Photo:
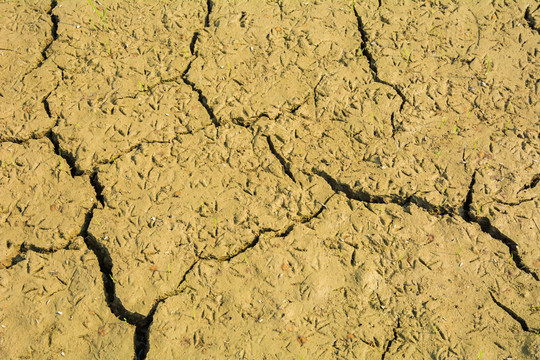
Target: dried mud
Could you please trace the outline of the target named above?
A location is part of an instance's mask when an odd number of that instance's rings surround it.
[[[1,358],[138,359],[302,358],[379,359],[540,359],[540,118],[539,83],[540,5],[527,0],[482,2],[458,1],[182,1],[85,1],[0,1],[0,345]]]

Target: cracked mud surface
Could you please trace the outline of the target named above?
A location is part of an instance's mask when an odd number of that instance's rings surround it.
[[[0,354],[1,358],[138,359],[212,358],[472,359],[540,359],[540,122],[539,79],[540,7],[527,1],[476,3],[465,1],[414,2],[390,1],[295,2],[291,1],[93,1],[62,0],[49,2],[0,2],[0,280]]]

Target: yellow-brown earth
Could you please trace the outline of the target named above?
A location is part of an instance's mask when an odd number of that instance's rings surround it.
[[[0,359],[10,359],[540,359],[540,61],[540,4],[531,0],[501,1],[266,1],[244,0],[164,1],[3,0],[0,9]]]

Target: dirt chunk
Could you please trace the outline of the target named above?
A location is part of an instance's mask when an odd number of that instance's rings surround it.
[[[332,192],[328,185],[319,179],[299,178],[296,183],[286,175],[280,161],[270,152],[265,136],[254,136],[251,132],[240,126],[227,126],[216,129],[212,127],[191,135],[183,135],[171,144],[149,144],[100,169],[99,180],[104,187],[105,209],[96,209],[88,232],[107,247],[114,264],[113,275],[117,283],[117,294],[128,310],[146,313],[155,299],[175,291],[186,270],[199,258],[226,259],[247,247],[265,232],[280,232],[317,212]]]
[[[504,246],[494,241],[476,226],[451,217],[435,217],[413,205],[406,209],[394,204],[364,204],[350,201],[343,196],[335,196],[327,204],[327,209],[310,223],[298,226],[286,237],[267,238],[227,263],[207,262],[197,265],[188,276],[181,292],[158,306],[150,336],[150,357],[174,357],[181,353],[191,356],[217,355],[256,357],[270,354],[279,358],[291,352],[303,356],[358,358],[378,358],[382,356],[424,358],[434,353],[451,354],[464,358],[477,357],[480,350],[485,356],[505,358],[534,351],[535,333],[526,331],[503,307],[510,308],[532,328],[536,328],[540,319],[533,307],[539,292],[535,280],[516,271],[513,264],[503,261]],[[513,308],[513,301],[528,303],[528,308]],[[449,285],[456,286],[456,292],[448,292]],[[486,327],[495,320],[500,326]],[[478,281],[478,273],[487,274]]]
[[[87,214],[96,202],[94,191],[86,176],[72,178],[68,164],[64,159],[54,153],[53,144],[45,138],[40,140],[31,140],[23,144],[4,143],[0,144],[0,214],[2,219],[0,226],[1,266],[8,266],[22,248],[36,248],[48,251],[56,250],[66,247],[81,231]]]
[[[0,141],[20,141],[41,136],[55,124],[54,120],[49,119],[42,102],[54,88],[60,76],[60,70],[53,64],[43,64],[44,58],[42,52],[53,40],[52,27],[52,21],[46,13],[50,6],[50,2],[41,2],[19,1],[17,2],[1,2],[0,7],[0,30],[1,34],[0,43]]]
[[[212,8],[210,25],[201,33],[196,45],[198,55],[187,74],[188,78],[205,96],[220,123],[233,122],[247,126],[263,115],[274,118],[286,111],[313,118],[327,112],[328,116],[341,116],[361,100],[361,94],[357,94],[356,90],[371,81],[368,61],[362,56],[360,39],[356,35],[356,21],[348,3],[316,4],[284,2],[280,3],[255,3],[248,1],[218,2]],[[391,87],[385,90],[391,92]]]
[[[132,352],[133,328],[113,316],[106,304],[100,272],[97,260],[91,251],[82,250],[61,250],[52,254],[28,253],[26,259],[7,269],[0,269],[0,355],[4,358],[63,358],[93,359],[98,355],[104,359],[117,359],[119,354],[128,354]],[[76,241],[84,249],[83,240],[79,237]]]
[[[63,69],[62,80],[49,99],[52,118],[58,119],[58,125],[53,131],[58,138],[60,145],[74,158],[78,168],[89,173],[98,165],[111,161],[144,142],[168,141],[179,134],[197,130],[209,124],[209,116],[198,102],[198,94],[182,81],[181,77],[193,57],[190,51],[190,44],[195,33],[203,27],[206,10],[206,1],[172,2],[163,5],[130,3],[119,1],[96,6],[97,12],[86,2],[68,2],[54,9],[54,14],[63,20],[58,24],[58,38],[50,49],[50,60]]]

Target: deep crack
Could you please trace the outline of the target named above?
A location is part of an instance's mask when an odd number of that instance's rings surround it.
[[[147,344],[142,340],[140,329],[148,328],[152,318],[156,306],[154,306],[150,313],[150,317],[135,312],[131,312],[124,307],[120,300],[116,295],[116,283],[112,275],[113,262],[108,249],[102,244],[92,235],[88,233],[88,229],[93,217],[93,213],[97,206],[95,204],[86,215],[85,222],[79,235],[83,237],[87,246],[95,255],[98,261],[102,277],[106,302],[112,314],[119,319],[128,323],[136,327],[134,338],[134,346],[136,350],[141,348],[140,343]],[[98,190],[96,195],[99,196]]]
[[[537,186],[540,181],[540,174],[535,174],[529,183],[524,185],[518,192],[518,193],[525,190],[531,189]]]
[[[363,55],[367,58],[372,75],[375,82],[386,85],[394,89],[402,101],[400,105],[399,111],[403,110],[404,105],[407,100],[405,96],[398,86],[390,83],[379,78],[375,59],[368,49],[369,40],[361,19],[355,7],[353,7],[354,14],[357,20],[357,27],[361,37],[362,42],[361,47],[361,51]]]
[[[192,62],[190,62],[181,77],[183,81],[186,85],[190,86],[192,90],[198,93],[198,100],[200,104],[204,107],[210,118],[214,126],[218,127],[221,125],[218,121],[212,109],[208,104],[208,100],[203,94],[202,90],[198,89],[194,83],[187,79],[187,75],[191,67]]]
[[[391,136],[394,140],[395,138],[395,136],[398,131],[399,127],[400,126],[397,126],[402,124],[398,124],[395,119],[395,112],[392,112],[391,117],[390,117],[392,129],[392,134]]]
[[[40,67],[47,58],[47,51],[55,40],[57,40],[58,36],[57,32],[58,28],[59,20],[58,16],[57,16],[53,14],[53,10],[55,9],[58,4],[56,0],[52,0],[51,2],[51,6],[47,13],[51,18],[52,24],[51,32],[52,36],[52,40],[45,46],[41,53],[43,58],[43,61],[37,66]]]
[[[269,146],[269,148],[271,152],[278,160],[281,164],[286,175],[296,184],[296,180],[294,176],[290,170],[290,165],[277,151],[269,135],[266,135],[267,142]]]
[[[312,170],[313,174],[321,177],[328,183],[335,192],[340,192],[350,199],[366,203],[384,204],[393,203],[404,207],[412,203],[431,214],[440,216],[445,215],[453,216],[450,209],[443,206],[436,206],[414,195],[414,194],[407,197],[402,197],[395,195],[373,195],[361,190],[353,190],[348,184],[342,183],[335,179],[324,171],[313,168]]]
[[[518,251],[518,244],[491,224],[490,220],[486,217],[479,217],[474,214],[470,213],[468,217],[469,217],[470,221],[476,223],[480,226],[482,231],[488,234],[493,238],[503,243],[508,247],[512,260],[517,268],[526,273],[532,276],[536,281],[540,281],[538,275],[530,270],[527,265],[525,265]]]
[[[136,326],[134,337],[135,360],[142,360],[146,359],[149,349],[149,341],[150,329],[153,321],[153,317],[156,311],[158,306],[162,301],[159,301],[154,304],[152,308],[146,317],[144,323]]]
[[[490,290],[490,295],[493,301],[497,306],[503,310],[516,321],[519,323],[523,331],[529,332],[533,332],[529,327],[524,319],[517,315],[514,311],[498,301],[495,297],[491,291]]]
[[[116,295],[116,282],[112,275],[113,262],[108,249],[90,234],[86,231],[83,235],[86,244],[89,249],[93,251],[97,258],[100,268],[104,285],[104,291],[107,304],[113,314],[121,320],[136,326],[143,326],[146,320],[146,317],[138,313],[127,310],[122,304],[120,300]],[[88,223],[92,220],[94,207],[87,218]],[[87,224],[85,228],[89,228]]]
[[[531,12],[530,7],[531,6],[527,6],[525,10],[524,17],[525,20],[531,29],[534,30],[540,34],[540,28],[538,27],[537,26],[536,22],[532,14],[540,9],[540,5],[538,5],[536,9]]]
[[[397,339],[398,335],[397,336],[397,331],[400,327],[400,320],[398,317],[396,326],[397,327],[393,328],[393,337],[387,342],[385,347],[384,348],[383,353],[381,357],[381,360],[384,360],[390,349],[392,345]]]
[[[82,175],[84,172],[77,168],[76,163],[74,156],[70,153],[62,149],[57,134],[52,131],[53,127],[46,132],[44,136],[48,138],[52,143],[54,148],[54,152],[65,160],[69,167],[71,176],[73,177]],[[52,119],[52,113],[48,102],[48,98],[52,92],[58,87],[57,83],[57,87],[46,95],[42,101],[43,106],[46,113],[48,117]]]
[[[52,143],[54,147],[54,152],[65,160],[70,168],[70,172],[72,177],[79,176],[84,173],[76,167],[75,159],[72,154],[62,149],[57,136],[51,129],[45,135]]]
[[[90,183],[91,185],[94,189],[96,196],[96,198],[101,205],[105,206],[104,198],[103,194],[104,186],[99,182],[98,175],[97,171],[90,176]]]
[[[213,6],[213,2],[211,0],[207,0],[206,4],[207,6],[207,13],[205,17],[204,23],[204,27],[209,27],[210,23],[210,15],[212,11]]]
[[[476,182],[476,170],[472,177],[466,199],[462,207],[463,212],[460,214],[465,221],[469,223],[474,223],[478,224],[483,232],[489,235],[494,239],[498,240],[508,247],[512,260],[518,269],[532,276],[536,281],[540,280],[537,274],[531,271],[524,263],[518,251],[518,246],[516,242],[504,234],[498,229],[492,225],[490,220],[486,217],[480,217],[473,213],[471,209],[473,198],[474,186]]]
[[[151,310],[149,312],[142,323],[136,325],[134,339],[135,355],[134,360],[145,360],[150,349],[149,339],[151,326],[153,322],[153,318],[157,310],[158,306],[169,298],[178,295],[180,292],[176,290],[172,293],[159,298],[154,303]],[[188,275],[201,260],[199,259],[193,263],[184,274],[177,287],[178,290],[185,281]]]
[[[190,44],[189,49],[190,47],[190,53],[195,56],[197,56],[196,52],[195,51],[195,45],[197,41],[199,34],[199,33],[200,32],[196,31],[193,36],[191,41]]]
[[[468,191],[464,202],[461,209],[462,211],[460,214],[465,221],[469,222],[473,221],[472,220],[470,216],[471,210],[471,206],[473,199],[473,189],[476,182],[476,170],[475,170],[472,176]]]

